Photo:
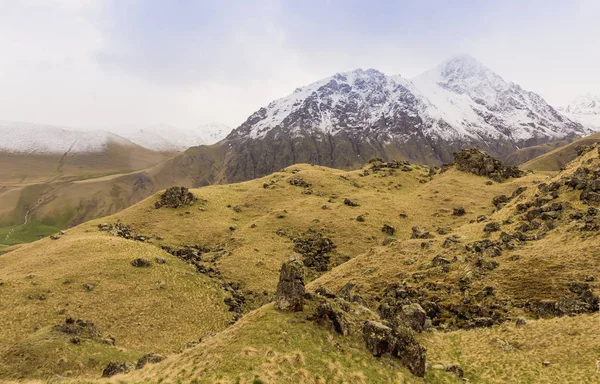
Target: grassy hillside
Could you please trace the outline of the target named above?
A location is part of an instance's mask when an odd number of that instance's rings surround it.
[[[415,336],[428,349],[426,379],[430,383],[461,383],[459,376],[442,368],[457,363],[471,382],[594,382],[595,359],[600,350],[596,301],[600,274],[599,216],[589,213],[596,203],[579,200],[580,191],[565,187],[566,180],[588,168],[587,178],[600,163],[597,149],[576,159],[565,171],[555,175],[530,174],[500,183],[451,168],[441,172],[413,165],[394,168],[374,161],[358,171],[344,171],[305,164],[291,166],[264,178],[236,184],[209,186],[190,190],[199,200],[181,208],[156,207],[158,193],[112,216],[82,224],[54,240],[46,238],[0,255],[0,315],[5,321],[0,331],[0,378],[22,381],[29,379],[45,380],[55,374],[73,378],[74,382],[97,382],[107,361],[133,361],[144,353],[156,352],[168,356],[163,362],[109,380],[114,382],[283,383],[357,383],[422,382],[391,356],[373,357],[365,347],[361,327],[365,320],[392,321],[406,302],[421,303],[431,321],[431,329]],[[271,304],[282,262],[298,251],[305,260],[316,255],[324,258],[326,268],[307,267],[307,289],[313,294],[302,312],[286,313],[275,310]],[[325,297],[313,293],[322,286],[334,293],[350,330],[342,336],[315,321],[316,308]],[[92,321],[100,334],[74,342],[57,328],[67,316]],[[151,265],[137,268],[130,263],[140,257]],[[351,296],[340,293],[349,282],[355,284]],[[102,340],[113,335],[117,345],[104,344]]]
[[[577,157],[577,152],[576,148],[581,145],[591,145],[600,141],[600,132],[586,137],[577,139],[566,145],[561,146],[540,156],[534,158],[522,164],[522,169],[541,171],[558,171],[571,161]]]

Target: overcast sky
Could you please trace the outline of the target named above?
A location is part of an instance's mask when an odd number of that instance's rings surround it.
[[[409,1],[343,0],[238,0],[0,0],[0,119],[73,126],[111,124],[138,124],[165,123],[187,128],[214,121],[236,127],[258,108],[290,93],[296,88],[339,72],[360,68],[376,68],[389,75],[396,74],[412,77],[459,53],[468,53],[503,77],[539,94],[555,106],[564,104],[580,93],[600,93],[600,1],[596,0],[470,0],[413,0]]]

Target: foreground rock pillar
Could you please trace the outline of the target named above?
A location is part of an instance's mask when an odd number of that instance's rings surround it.
[[[305,287],[304,276],[304,266],[295,256],[283,264],[280,271],[280,277],[275,296],[275,308],[281,311],[295,312],[302,311],[304,302]]]

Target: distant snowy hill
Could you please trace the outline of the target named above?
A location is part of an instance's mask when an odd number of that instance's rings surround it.
[[[59,127],[47,125],[17,122],[0,121],[0,152],[42,154],[53,153],[68,153],[100,152],[106,149],[110,143],[133,146],[132,142],[112,133],[101,131],[80,131]]]
[[[577,97],[567,106],[561,109],[570,118],[579,122],[584,126],[592,129],[596,131],[600,131],[600,95],[586,94]]]
[[[71,153],[102,152],[111,142],[123,145],[138,145],[153,151],[164,152],[177,152],[185,150],[192,146],[213,144],[227,135],[230,130],[227,126],[216,123],[207,124],[192,130],[186,130],[168,125],[133,125],[111,126],[91,126],[78,129],[31,123],[0,121],[0,152],[23,153]]]
[[[129,140],[134,143],[152,150],[162,152],[173,152],[182,151],[194,146],[203,145],[211,145],[225,137],[231,130],[226,125],[215,123],[202,125],[195,129],[183,129],[164,124],[146,125],[97,126],[95,127],[116,134]]]

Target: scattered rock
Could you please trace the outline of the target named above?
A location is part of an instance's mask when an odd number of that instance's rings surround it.
[[[294,257],[289,261],[284,263],[281,268],[280,272],[280,276],[275,295],[275,308],[281,311],[297,312],[302,311],[304,303],[305,286],[304,281],[304,266]]]
[[[462,216],[466,214],[466,212],[464,208],[462,207],[456,207],[454,208],[453,209],[453,215],[456,216]]]
[[[416,239],[428,239],[433,238],[433,235],[432,235],[427,231],[423,228],[415,226],[416,227],[412,227],[412,233],[411,238]]]
[[[295,186],[303,188],[308,188],[312,185],[311,184],[305,181],[302,177],[298,176],[293,176],[288,179],[288,183],[293,186]]]
[[[351,200],[347,198],[344,199],[344,204],[348,206],[355,207],[361,206],[360,205],[358,202]]]
[[[486,224],[483,230],[485,232],[495,232],[500,230],[500,223],[496,222],[491,222]]]
[[[360,222],[364,222],[365,220],[365,216],[363,215],[359,215],[358,217],[357,215],[356,221]]]

